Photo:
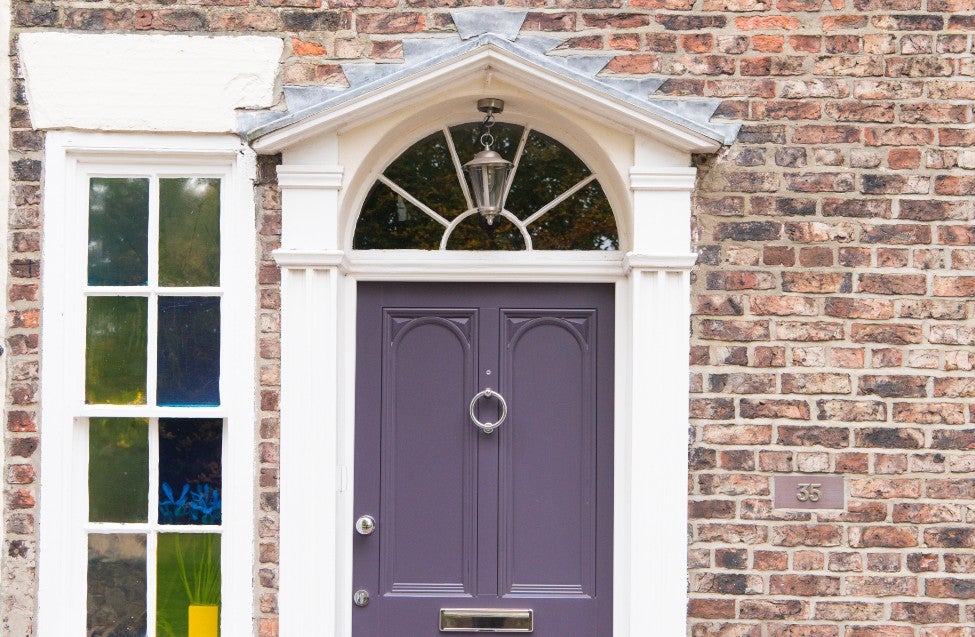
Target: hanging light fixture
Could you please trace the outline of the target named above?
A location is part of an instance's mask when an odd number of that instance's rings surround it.
[[[506,182],[513,164],[490,148],[495,140],[490,131],[495,123],[494,115],[503,112],[504,101],[497,98],[484,98],[477,101],[477,109],[486,114],[482,127],[483,131],[479,141],[485,148],[476,154],[473,159],[463,165],[470,177],[476,206],[479,213],[483,216],[486,223],[491,227],[503,208]]]

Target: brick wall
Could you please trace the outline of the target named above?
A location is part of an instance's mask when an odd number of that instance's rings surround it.
[[[746,122],[737,142],[714,157],[700,157],[694,233],[700,257],[693,284],[690,515],[690,631],[696,636],[972,637],[975,620],[975,322],[975,128],[971,124],[975,85],[975,1],[967,0],[519,0],[504,5],[529,7],[525,29],[569,36],[559,55],[605,50],[617,52],[604,73],[670,77],[657,94],[720,97],[720,115]],[[187,2],[78,1],[13,3],[13,33],[50,28],[104,32],[266,33],[291,43],[282,76],[287,84],[345,84],[339,63],[363,58],[397,63],[404,39],[453,33],[448,7],[475,3],[447,0],[291,0],[198,0]],[[42,136],[31,131],[19,81],[11,113],[13,150],[6,364],[10,374],[6,411],[4,590],[1,621],[6,635],[32,635],[36,553],[39,223]],[[261,162],[259,184],[260,427],[255,469],[259,474],[259,560],[255,567],[255,618],[260,637],[276,636],[279,301],[277,270],[269,256],[280,232],[280,205],[271,158]],[[771,476],[791,472],[842,474],[849,481],[849,505],[844,513],[793,513],[771,509]]]

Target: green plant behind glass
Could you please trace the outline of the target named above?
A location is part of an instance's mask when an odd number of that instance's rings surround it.
[[[188,633],[188,605],[220,605],[221,597],[220,538],[218,534],[189,534],[169,533],[158,535],[157,568],[157,634],[163,637],[185,637]]]

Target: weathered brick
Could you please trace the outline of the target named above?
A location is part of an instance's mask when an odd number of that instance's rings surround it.
[[[921,602],[892,602],[891,607],[891,619],[895,621],[906,621],[916,624],[949,623],[957,623],[960,619],[960,606],[956,604]]]
[[[850,527],[848,531],[850,546],[856,548],[904,548],[918,546],[917,530],[912,527],[900,526],[869,526],[865,527]]]
[[[808,403],[800,400],[770,399],[740,399],[739,408],[741,417],[747,419],[772,419],[777,418],[807,420],[811,417]]]
[[[882,421],[886,420],[887,409],[885,403],[878,401],[825,400],[818,400],[816,404],[818,409],[817,420],[828,421],[860,422],[871,421]]]
[[[923,376],[891,375],[863,375],[859,381],[858,394],[863,395],[875,395],[886,398],[920,398],[925,397],[927,393],[926,389],[928,378]]]
[[[769,594],[804,596],[836,596],[840,594],[840,578],[836,576],[814,575],[770,575]]]

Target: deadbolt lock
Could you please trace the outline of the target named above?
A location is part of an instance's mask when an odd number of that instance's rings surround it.
[[[372,534],[376,528],[376,523],[373,517],[368,515],[363,515],[356,520],[355,527],[358,534],[365,536]]]

